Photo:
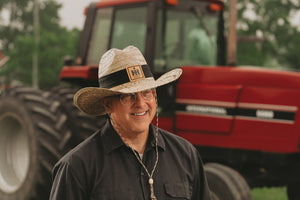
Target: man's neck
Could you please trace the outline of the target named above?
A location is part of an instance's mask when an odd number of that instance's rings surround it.
[[[140,133],[132,135],[122,135],[123,139],[126,139],[123,142],[127,143],[130,147],[137,151],[138,153],[143,154],[146,147],[148,136],[148,132],[144,132],[146,133]]]
[[[113,127],[115,130],[120,136],[123,142],[128,145],[136,151],[141,154],[143,154],[146,147],[148,137],[149,133],[149,130],[145,131],[146,132],[134,133],[130,133],[122,132],[122,130],[119,130],[118,127],[114,127],[117,126],[113,123],[112,122]]]

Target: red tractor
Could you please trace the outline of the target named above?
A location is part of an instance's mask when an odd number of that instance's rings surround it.
[[[299,114],[300,98],[300,73],[260,69],[256,67],[240,67],[226,66],[225,52],[224,21],[223,17],[224,3],[220,0],[103,0],[97,3],[93,3],[85,10],[86,20],[79,44],[76,60],[66,60],[65,65],[60,74],[60,79],[74,85],[76,89],[54,88],[50,93],[24,87],[13,88],[0,95],[0,199],[47,199],[51,182],[51,169],[56,161],[68,150],[99,128],[105,119],[88,117],[80,113],[72,104],[73,93],[80,87],[98,86],[97,69],[100,56],[107,50],[114,47],[121,49],[129,45],[137,46],[144,54],[156,78],[173,68],[182,67],[183,73],[178,82],[158,88],[159,126],[190,141],[199,151],[203,159],[213,200],[245,200],[252,199],[250,187],[271,186],[287,186],[289,200],[299,199],[300,140],[300,118]]]

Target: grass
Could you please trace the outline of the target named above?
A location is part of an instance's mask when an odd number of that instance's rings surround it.
[[[253,200],[288,200],[286,192],[286,188],[284,187],[272,187],[270,188],[264,187],[260,188],[256,188],[252,189]]]

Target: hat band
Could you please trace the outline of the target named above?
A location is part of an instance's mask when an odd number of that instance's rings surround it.
[[[153,77],[153,76],[150,69],[148,65],[135,65],[133,66],[128,66],[124,69],[105,76],[99,78],[99,87],[102,88],[111,88],[126,83],[144,79],[149,77]]]

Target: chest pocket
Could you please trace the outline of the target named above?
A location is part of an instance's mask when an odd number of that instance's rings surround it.
[[[165,191],[166,195],[166,196],[165,200],[189,200],[191,197],[191,192],[188,186],[188,184],[186,184],[183,182],[181,183],[165,183],[164,186]]]

